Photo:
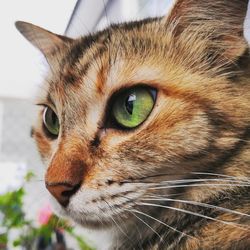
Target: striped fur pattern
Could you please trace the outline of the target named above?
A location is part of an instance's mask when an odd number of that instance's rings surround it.
[[[248,0],[178,0],[168,16],[111,26],[103,31],[74,40],[56,35],[31,24],[17,23],[18,29],[36,46],[43,52],[50,66],[51,70],[45,81],[38,103],[53,108],[60,119],[60,133],[58,138],[52,138],[45,133],[42,123],[42,110],[38,117],[38,121],[32,132],[43,160],[47,168],[45,179],[50,183],[81,181],[81,187],[71,198],[68,205],[64,207],[55,202],[58,213],[71,218],[83,226],[98,229],[110,227],[113,231],[113,249],[250,249],[250,145],[249,141],[250,111],[250,73],[249,47],[243,36],[243,24],[248,4]],[[157,90],[157,99],[153,110],[145,122],[134,130],[124,130],[108,125],[110,98],[122,89],[139,84],[149,85]]]

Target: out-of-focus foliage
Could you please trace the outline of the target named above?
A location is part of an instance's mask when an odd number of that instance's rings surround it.
[[[68,249],[66,245],[64,236],[68,234],[75,239],[78,243],[79,249],[84,250],[91,250],[92,248],[78,235],[74,231],[67,221],[60,219],[54,214],[50,211],[45,211],[46,214],[42,214],[43,221],[38,225],[32,221],[26,219],[25,213],[23,209],[23,199],[25,195],[24,187],[22,187],[15,191],[0,195],[0,250],[8,250],[7,245],[9,245],[9,235],[12,229],[16,229],[18,233],[17,237],[11,243],[13,247],[20,246],[26,250],[42,250],[51,247],[50,249],[60,249],[64,250]],[[33,177],[33,173],[28,173],[26,177],[26,181],[28,181]],[[44,216],[48,216],[45,219]]]

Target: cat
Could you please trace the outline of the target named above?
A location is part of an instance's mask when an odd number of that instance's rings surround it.
[[[44,54],[51,69],[44,82],[44,91],[37,102],[40,107],[37,123],[33,128],[33,134],[43,161],[46,166],[45,184],[52,197],[55,208],[60,215],[71,218],[84,227],[100,230],[110,227],[113,231],[112,249],[250,249],[250,146],[249,142],[250,110],[250,67],[249,46],[243,35],[243,26],[248,4],[248,0],[177,0],[167,16],[112,25],[105,30],[75,39],[55,34],[32,24],[20,21],[16,23],[17,29]]]

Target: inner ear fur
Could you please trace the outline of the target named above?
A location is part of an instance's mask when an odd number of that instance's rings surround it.
[[[248,3],[248,0],[215,0],[211,1],[207,0],[177,0],[169,15],[164,18],[163,20],[166,25],[174,27],[174,32],[177,36],[186,31],[191,32],[195,32],[199,37],[203,37],[209,40],[209,50],[214,52],[223,57],[231,61],[237,61],[241,56],[245,54],[248,48],[248,44],[244,36],[244,23],[246,15]]]

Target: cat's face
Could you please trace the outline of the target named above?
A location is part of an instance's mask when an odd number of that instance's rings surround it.
[[[133,211],[148,211],[139,204],[146,198],[159,195],[169,195],[173,193],[197,199],[204,199],[210,197],[210,191],[204,192],[204,188],[186,190],[170,188],[176,181],[190,178],[199,172],[206,172],[223,158],[226,151],[233,149],[240,139],[249,121],[249,94],[244,86],[244,80],[234,66],[247,49],[247,45],[242,37],[237,35],[231,39],[238,45],[236,49],[227,39],[225,30],[225,37],[209,37],[212,27],[203,22],[193,27],[181,21],[174,23],[180,16],[184,18],[184,10],[191,15],[183,2],[179,1],[168,18],[147,20],[128,24],[114,26],[93,36],[72,40],[57,36],[34,26],[19,23],[19,28],[27,36],[27,29],[40,34],[48,40],[44,46],[33,41],[46,55],[51,66],[51,71],[43,87],[44,91],[38,102],[42,106],[37,123],[34,127],[34,137],[47,168],[45,180],[48,189],[53,196],[60,213],[67,215],[83,225],[92,226],[111,225],[115,219],[124,218],[131,222],[133,218]],[[193,9],[196,1],[187,1]],[[215,169],[215,173],[226,173],[220,170]]]

